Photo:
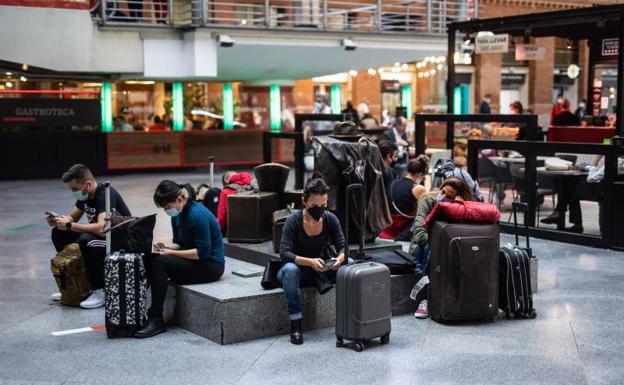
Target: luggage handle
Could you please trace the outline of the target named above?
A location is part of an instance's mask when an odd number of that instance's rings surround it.
[[[524,202],[512,202],[513,214],[514,220],[514,224],[515,242],[518,247],[519,245],[519,236],[517,215],[518,207],[522,210],[524,214],[524,222],[526,245],[527,249],[531,248],[530,247],[529,236],[529,227],[527,221],[528,208],[528,204]]]
[[[359,183],[355,183],[347,186],[346,191],[345,221],[345,245],[347,259],[349,255],[349,226],[350,212],[349,208],[350,204],[350,199],[354,191],[360,191],[360,194],[363,194],[363,184]],[[364,247],[364,236],[362,230],[359,237],[359,247],[357,255],[357,259],[364,259],[363,251]],[[362,228],[364,222],[362,220]],[[364,210],[362,207],[362,213]]]
[[[208,159],[210,166],[210,188],[214,188],[214,161],[215,157],[213,156],[209,156]]]
[[[110,232],[112,221],[111,215],[110,186],[110,181],[106,181],[104,184],[105,190],[105,204],[106,216],[105,229],[106,233],[105,237],[106,241],[106,250],[105,255],[109,255],[111,250],[111,230]]]

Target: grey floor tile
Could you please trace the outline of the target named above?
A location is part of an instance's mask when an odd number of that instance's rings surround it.
[[[568,385],[583,385],[588,384],[583,369],[578,360],[559,360],[540,355],[522,354],[524,355],[494,353],[488,354],[437,354],[429,350],[417,364],[418,368],[410,384],[433,384],[437,385],[448,384],[478,384],[482,385],[493,384],[501,384]]]

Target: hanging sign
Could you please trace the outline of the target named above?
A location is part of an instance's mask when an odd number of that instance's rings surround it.
[[[504,53],[508,52],[509,40],[509,34],[500,34],[498,35],[489,35],[477,36],[475,42],[475,53],[479,54],[482,53]]]
[[[515,52],[515,60],[519,61],[532,60],[544,60],[546,51],[545,47],[532,44],[517,44]]]
[[[603,39],[602,42],[602,55],[605,56],[617,56],[619,52],[618,45],[619,47],[619,43],[617,38],[610,38],[608,39]]]

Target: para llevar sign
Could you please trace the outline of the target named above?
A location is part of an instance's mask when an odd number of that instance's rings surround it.
[[[519,61],[532,60],[544,60],[546,51],[545,47],[532,44],[517,44],[515,52],[515,60]]]
[[[496,35],[492,34],[484,34],[482,35],[477,35],[475,42],[475,53],[479,54],[484,53],[504,53],[508,52],[509,42],[509,34],[500,34]]]

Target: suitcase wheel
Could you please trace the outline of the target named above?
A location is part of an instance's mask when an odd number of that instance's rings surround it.
[[[344,345],[344,341],[341,337],[337,337],[336,340],[336,347],[339,348],[343,346]]]
[[[390,339],[390,335],[388,333],[380,338],[380,343],[384,345],[389,343]]]
[[[530,314],[529,312],[529,316],[532,320],[533,319],[537,317],[537,314],[535,310],[531,310]]]
[[[364,346],[363,343],[359,342],[357,342],[354,344],[354,348],[356,352],[362,352],[364,350]]]

